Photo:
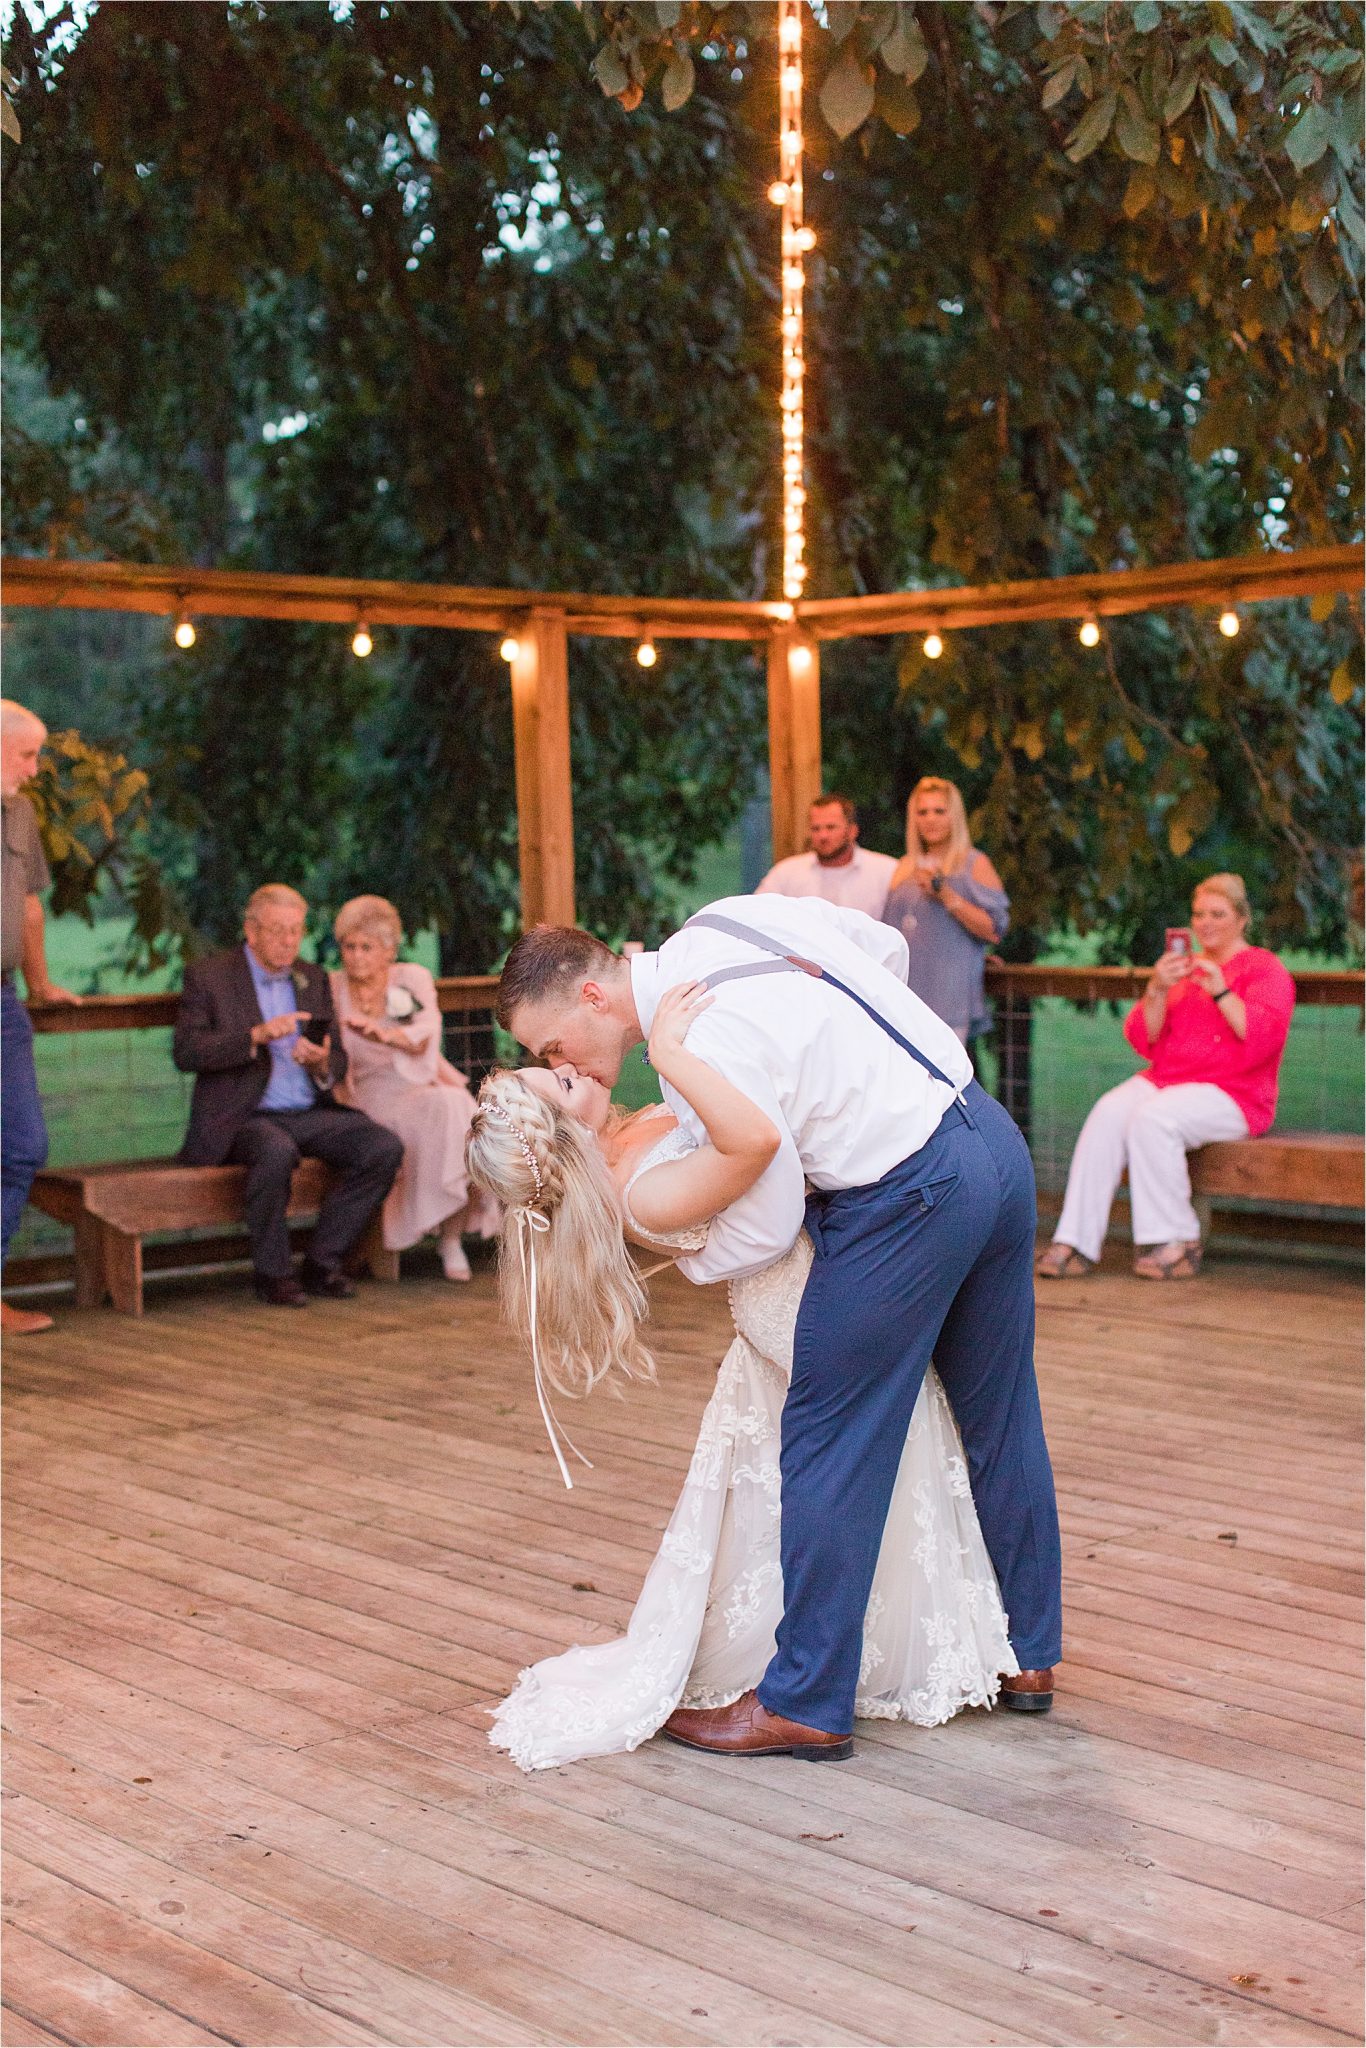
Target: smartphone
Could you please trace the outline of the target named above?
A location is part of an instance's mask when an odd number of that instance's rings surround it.
[[[321,1046],[329,1034],[329,1019],[310,1016],[300,1021],[300,1035],[311,1043]]]
[[[1190,958],[1193,953],[1193,941],[1190,929],[1182,927],[1174,928],[1170,927],[1165,930],[1165,951],[1169,954],[1174,954]]]

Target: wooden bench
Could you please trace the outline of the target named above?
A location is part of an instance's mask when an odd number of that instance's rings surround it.
[[[1304,1205],[1358,1212],[1366,1208],[1366,1143],[1356,1134],[1275,1132],[1253,1139],[1211,1143],[1189,1154],[1194,1205],[1206,1239],[1210,1231],[1212,1202],[1219,1197]]]
[[[116,1309],[135,1318],[143,1314],[143,1237],[158,1231],[219,1227],[242,1223],[245,1167],[195,1167],[164,1159],[45,1169],[36,1176],[29,1198],[38,1209],[74,1230],[77,1307],[99,1306],[108,1294]],[[326,1190],[327,1169],[320,1160],[304,1159],[294,1173],[287,1215],[293,1221],[316,1213]],[[398,1278],[398,1254],[384,1251],[378,1215],[357,1250],[376,1279],[392,1281]]]

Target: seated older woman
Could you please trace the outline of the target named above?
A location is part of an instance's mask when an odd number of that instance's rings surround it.
[[[1260,1135],[1274,1119],[1280,1065],[1295,999],[1293,979],[1274,954],[1245,940],[1251,913],[1243,880],[1237,874],[1214,874],[1195,887],[1190,922],[1199,953],[1181,932],[1154,968],[1144,994],[1125,1022],[1125,1037],[1149,1067],[1099,1098],[1080,1133],[1070,1167],[1063,1208],[1052,1242],[1036,1263],[1042,1278],[1078,1278],[1099,1260],[1115,1192],[1127,1165],[1135,1245],[1146,1246],[1132,1268],[1139,1277],[1166,1280],[1193,1279],[1201,1261],[1200,1228],[1192,1203],[1187,1151],[1207,1143]]]
[[[433,1231],[438,1235],[444,1271],[450,1281],[468,1281],[471,1272],[461,1237],[468,1232],[490,1237],[498,1227],[498,1208],[484,1195],[470,1193],[465,1164],[466,1141],[475,1106],[464,1077],[441,1056],[441,1014],[432,975],[421,965],[396,960],[403,929],[396,908],[383,898],[366,894],[344,904],[333,923],[344,966],[332,976],[333,1003],[348,1058],[347,1080],[337,1096],[395,1133],[403,1141],[403,1164],[383,1210],[383,1241],[388,1250],[403,1250]]]

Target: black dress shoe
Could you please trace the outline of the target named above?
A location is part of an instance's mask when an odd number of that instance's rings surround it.
[[[301,1308],[308,1305],[308,1294],[293,1275],[274,1277],[257,1274],[254,1279],[255,1290],[259,1298],[269,1305]]]
[[[341,1300],[353,1298],[357,1291],[355,1285],[340,1268],[320,1266],[305,1258],[301,1270],[302,1289],[309,1295]]]

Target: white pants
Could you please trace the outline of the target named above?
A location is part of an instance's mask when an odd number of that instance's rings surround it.
[[[1211,1083],[1186,1083],[1159,1089],[1137,1074],[1099,1098],[1086,1119],[1071,1160],[1063,1208],[1053,1237],[1094,1261],[1100,1258],[1112,1202],[1126,1165],[1129,1173],[1133,1236],[1138,1246],[1197,1241],[1201,1232],[1192,1201],[1186,1151],[1209,1142],[1245,1138],[1250,1134],[1244,1113],[1224,1090]]]

